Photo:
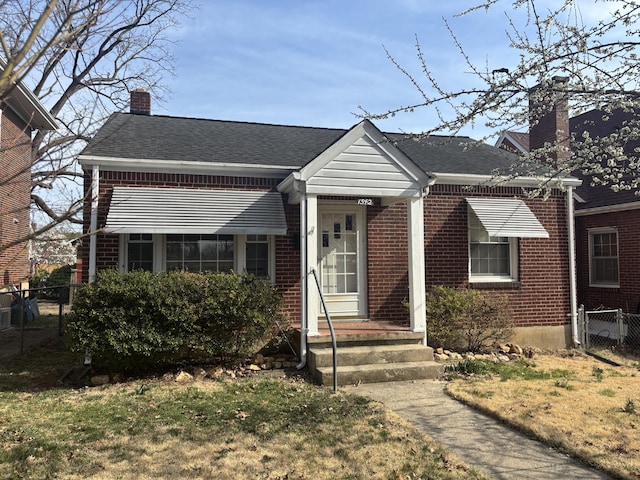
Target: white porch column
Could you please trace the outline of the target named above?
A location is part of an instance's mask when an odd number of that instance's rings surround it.
[[[413,332],[424,332],[424,342],[426,346],[426,331],[425,290],[426,287],[425,276],[424,231],[424,200],[422,194],[418,197],[413,197],[408,200],[408,264],[410,319],[410,330]]]
[[[319,335],[318,326],[318,317],[320,310],[320,300],[318,291],[315,280],[312,278],[311,269],[317,269],[318,260],[318,204],[316,195],[307,195],[306,208],[306,253],[307,277],[306,314],[308,333],[309,336],[315,336]],[[319,276],[321,272],[317,272]]]
[[[99,177],[99,166],[95,165],[92,168],[91,197],[90,224],[89,231],[90,236],[89,241],[89,263],[88,267],[90,284],[95,280],[97,265],[97,240],[98,218]]]

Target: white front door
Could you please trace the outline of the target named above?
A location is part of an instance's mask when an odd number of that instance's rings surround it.
[[[331,317],[365,318],[367,312],[366,265],[366,241],[365,212],[364,208],[356,205],[333,205],[319,205],[319,217],[320,231],[318,248],[322,290]]]

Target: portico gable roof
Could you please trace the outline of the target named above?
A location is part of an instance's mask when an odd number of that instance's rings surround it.
[[[367,119],[352,128],[344,135],[298,171],[292,173],[277,186],[278,190],[283,193],[288,193],[290,203],[296,203],[302,193],[326,195],[367,196],[388,198],[421,196],[423,188],[429,184],[429,176],[400,150]]]

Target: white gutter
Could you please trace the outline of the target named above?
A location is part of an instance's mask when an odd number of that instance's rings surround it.
[[[98,214],[99,177],[99,166],[95,165],[92,169],[91,196],[91,202],[90,225],[89,229],[90,239],[89,264],[89,282],[91,283],[95,280],[96,270],[97,238]]]
[[[585,216],[603,214],[619,212],[623,211],[636,210],[640,209],[640,202],[628,202],[626,203],[618,204],[599,207],[588,208],[584,209],[580,209],[575,212],[575,216]]]
[[[434,178],[436,184],[471,185],[477,185],[514,187],[539,187],[541,183],[550,180],[543,177],[524,176],[512,178],[508,176],[496,175],[466,174],[428,172],[428,175]],[[568,176],[566,177],[560,177],[554,180],[552,186],[574,187],[582,184],[582,180]]]
[[[127,158],[84,155],[80,154],[78,158],[79,164],[84,167],[100,166],[105,171],[115,171],[146,172],[150,171],[164,173],[183,173],[209,175],[242,176],[260,176],[279,179],[288,176],[296,167],[282,165],[264,166],[256,166],[252,164],[238,163],[193,161],[169,159],[163,160],[144,158]]]
[[[577,309],[577,288],[575,250],[575,222],[574,213],[573,190],[573,186],[567,186],[567,207],[569,263],[570,297],[570,305],[571,325],[573,346],[576,347],[581,344],[578,338]]]
[[[307,240],[307,202],[306,193],[300,196],[300,236],[301,276],[301,319],[300,342],[300,363],[295,366],[299,370],[305,367],[307,359],[307,335],[308,331],[307,304],[308,265],[306,252],[307,252],[306,244]]]

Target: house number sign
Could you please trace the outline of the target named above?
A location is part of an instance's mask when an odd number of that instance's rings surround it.
[[[373,206],[373,199],[371,198],[359,198],[357,201],[357,205]]]

